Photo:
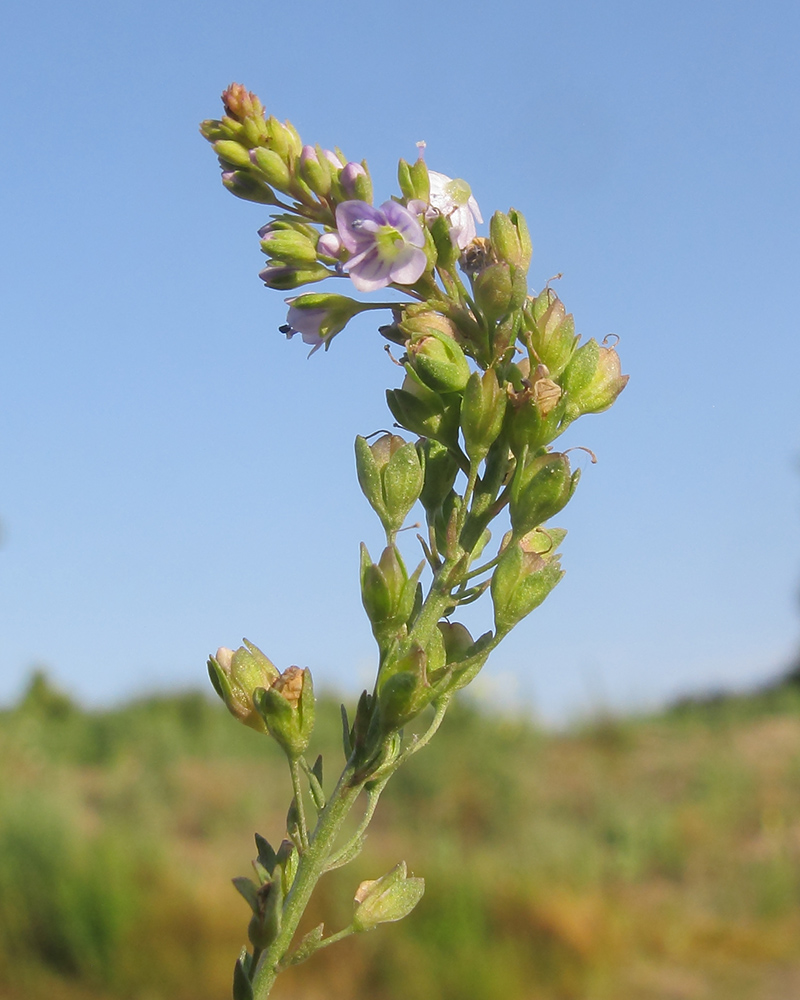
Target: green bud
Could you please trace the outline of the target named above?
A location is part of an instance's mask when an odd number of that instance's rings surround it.
[[[315,149],[304,147],[299,158],[299,168],[300,176],[312,192],[322,198],[327,197],[331,190],[332,170],[332,165],[318,144]]]
[[[411,165],[402,158],[398,163],[398,180],[402,193],[407,200],[420,200],[427,205],[430,197],[430,184],[427,166],[424,160],[420,158]]]
[[[354,177],[352,181],[352,191],[351,198],[372,204],[373,198],[373,187],[366,159],[362,160],[360,165],[364,168],[364,174],[359,174]]]
[[[566,533],[554,528],[551,532],[535,530],[519,539],[511,538],[504,549],[491,581],[491,591],[494,608],[495,625],[498,635],[504,635],[546,599],[563,576],[559,557],[554,550]]]
[[[264,721],[270,734],[284,750],[290,759],[297,759],[307,748],[313,727],[315,710],[312,678],[309,670],[291,666],[278,676],[269,687],[262,687],[256,690],[253,697],[254,706]]]
[[[281,191],[286,191],[290,182],[290,171],[285,161],[274,148],[269,149],[260,147],[252,151],[250,159],[253,164],[270,185]]]
[[[251,162],[249,150],[236,141],[223,139],[214,143],[214,150],[224,165],[229,165],[235,168],[251,168]]]
[[[512,305],[512,298],[514,291],[511,266],[504,262],[491,263],[476,275],[473,284],[474,295],[477,306],[489,322],[496,322],[508,313]]]
[[[222,646],[208,661],[208,671],[214,689],[232,714],[247,726],[261,732],[267,732],[265,724],[253,706],[253,695],[256,690],[271,685],[281,674],[262,651],[245,639],[244,646],[235,651]]]
[[[494,369],[490,368],[482,375],[478,372],[473,372],[468,380],[461,406],[461,423],[467,454],[473,462],[481,462],[501,432],[506,407],[507,395],[500,386]]]
[[[223,172],[222,181],[227,190],[239,198],[261,204],[275,204],[275,195],[271,188],[264,182],[250,172],[241,170]]]
[[[259,274],[260,279],[269,287],[284,291],[293,290],[303,285],[323,280],[331,276],[331,272],[323,264],[309,264],[303,267],[280,263],[275,265],[268,264]]]
[[[368,501],[378,515],[387,533],[396,532],[401,528],[409,512],[420,495],[424,481],[422,466],[414,443],[405,441],[397,435],[385,434],[371,445],[361,436],[356,437],[356,461],[359,483]]]
[[[599,345],[593,338],[575,352],[564,373],[562,385],[567,398],[565,418],[569,422],[583,414],[601,412],[611,406],[627,384],[629,376],[621,374],[620,359],[615,349]]]
[[[306,234],[293,230],[286,230],[274,230],[268,233],[261,242],[261,250],[271,258],[285,263],[298,265],[315,263],[317,259],[316,239],[312,242]]]
[[[424,879],[407,876],[406,862],[400,862],[396,867],[379,879],[365,881],[360,884],[354,898],[354,911],[353,926],[358,932],[368,931],[382,923],[398,921],[409,914],[424,895]]]
[[[532,256],[532,245],[528,228],[523,215],[512,208],[507,215],[498,211],[493,216],[490,223],[490,234],[493,247],[498,258],[526,273]]]
[[[512,485],[509,509],[514,536],[518,537],[526,534],[560,511],[572,497],[580,475],[580,469],[571,474],[568,458],[565,454],[556,452],[542,455],[517,468]]]
[[[574,330],[574,320],[572,314],[567,314],[564,305],[552,289],[546,288],[535,299],[529,299],[523,311],[528,340],[537,359],[546,366],[554,379],[558,379],[572,357],[579,339]]]
[[[429,225],[429,229],[435,248],[438,265],[445,270],[453,270],[461,254],[460,248],[453,241],[448,220],[444,215],[437,215]]]

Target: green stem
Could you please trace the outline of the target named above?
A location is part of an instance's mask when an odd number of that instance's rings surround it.
[[[305,813],[302,788],[300,777],[300,767],[297,759],[290,759],[290,769],[293,791],[298,813],[300,840],[303,850],[307,849],[309,844],[307,823]]]
[[[335,791],[321,814],[307,849],[301,856],[293,883],[284,903],[280,930],[264,955],[262,961],[253,978],[253,1000],[266,1000],[280,970],[279,962],[287,952],[312,893],[324,869],[342,825],[361,790],[361,785],[351,786],[350,781],[353,774],[352,767],[347,767],[343,773]]]

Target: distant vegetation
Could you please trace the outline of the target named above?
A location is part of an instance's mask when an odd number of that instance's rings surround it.
[[[800,995],[800,684],[791,680],[756,694],[684,703],[654,717],[598,720],[566,733],[546,733],[529,723],[491,718],[465,704],[448,716],[440,736],[397,777],[383,799],[364,854],[350,867],[332,874],[310,919],[336,929],[349,920],[339,900],[362,879],[378,876],[401,858],[428,882],[424,901],[404,923],[334,947],[279,983],[275,996],[297,1000],[781,1000]],[[217,1000],[230,996],[229,974],[247,915],[228,879],[248,872],[255,829],[277,842],[284,826],[273,805],[288,799],[283,766],[271,742],[234,723],[222,707],[197,693],[149,699],[110,711],[86,712],[55,691],[40,674],[18,706],[0,714],[0,996],[8,1000]],[[322,705],[319,748],[327,757],[341,759],[335,705]]]

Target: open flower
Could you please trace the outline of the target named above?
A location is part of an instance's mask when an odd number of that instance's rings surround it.
[[[460,179],[454,180],[444,174],[428,170],[430,182],[430,206],[448,219],[450,226],[450,234],[454,244],[463,250],[476,236],[476,222],[483,223],[480,210],[468,184]]]
[[[425,242],[424,233],[417,218],[403,206],[393,201],[387,201],[377,209],[363,201],[352,200],[339,204],[336,209],[336,223],[343,244],[353,256],[343,265],[358,291],[371,292],[393,283],[408,285],[414,284],[423,274],[427,266],[427,256],[422,248]]]
[[[304,343],[312,347],[309,357],[324,345],[327,347],[333,337],[342,330],[352,317],[370,306],[356,301],[345,296],[329,293],[309,293],[285,300],[289,306],[286,324],[280,327],[280,331],[289,339],[299,333]]]

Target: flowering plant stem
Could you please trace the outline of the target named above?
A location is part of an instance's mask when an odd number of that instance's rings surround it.
[[[241,198],[278,209],[258,232],[269,263],[259,275],[268,287],[286,290],[333,278],[365,294],[389,288],[402,296],[396,301],[363,301],[328,291],[292,296],[283,333],[325,350],[356,315],[379,308],[391,315],[379,333],[405,351],[398,363],[405,381],[385,394],[395,427],[413,439],[389,431],[356,438],[356,469],[361,490],[383,526],[386,544],[376,563],[362,544],[360,570],[361,596],[378,648],[374,689],[362,693],[352,719],[343,708],[344,768],[329,798],[325,798],[321,757],[310,767],[305,756],[313,730],[315,705],[311,672],[293,665],[281,672],[248,640],[236,651],[222,646],[208,662],[214,688],[236,719],[277,741],[288,759],[293,794],[284,839],[277,850],[256,834],[255,878],[233,880],[252,911],[248,932],[253,951],[242,950],[234,970],[234,1000],[266,1000],[280,971],[349,936],[406,917],[423,896],[424,881],[407,873],[405,863],[355,889],[352,923],[325,937],[321,924],[295,943],[298,927],[320,877],[357,857],[381,794],[393,773],[434,736],[455,693],[470,683],[505,636],[543,602],[563,576],[558,550],[566,532],[550,523],[573,495],[580,473],[552,443],[582,415],[609,409],[626,384],[615,348],[591,339],[580,347],[572,318],[550,287],[529,295],[527,277],[532,251],[526,220],[514,209],[492,215],[489,238],[476,236],[483,219],[468,184],[428,169],[422,156],[412,165],[401,159],[397,172],[402,195],[374,207],[368,165],[346,160],[341,152],[303,144],[292,125],[266,116],[258,98],[234,84],[223,93],[225,115],[200,126],[220,158],[224,186]],[[418,535],[424,560],[409,573],[399,545],[400,534],[417,503],[423,508],[428,536]],[[476,638],[453,616],[489,593],[494,627]],[[343,826],[363,790],[365,811],[353,834],[341,844]],[[421,736],[408,734],[429,708],[434,716]],[[494,553],[487,551],[499,518],[508,520]],[[309,803],[317,813],[311,828]]]

